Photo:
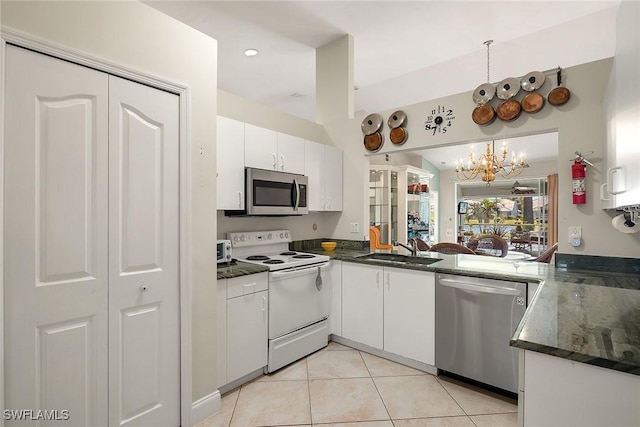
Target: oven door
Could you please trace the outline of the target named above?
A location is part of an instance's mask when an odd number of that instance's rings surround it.
[[[328,276],[329,262],[293,269],[270,272],[269,277],[269,340],[327,318],[329,314],[330,298],[330,290],[328,284]]]
[[[308,213],[307,198],[307,188],[308,180],[307,176],[250,168],[246,168],[246,215],[300,215]]]

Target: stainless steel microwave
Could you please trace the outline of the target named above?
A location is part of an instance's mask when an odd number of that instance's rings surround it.
[[[231,216],[239,215],[256,216],[280,216],[303,215],[308,213],[308,201],[307,196],[308,178],[304,175],[250,168],[245,168],[245,210],[226,210],[224,215]]]

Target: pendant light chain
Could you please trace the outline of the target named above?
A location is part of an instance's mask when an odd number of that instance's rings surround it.
[[[490,46],[493,42],[493,40],[487,40],[483,43],[487,46],[487,83],[490,83]]]

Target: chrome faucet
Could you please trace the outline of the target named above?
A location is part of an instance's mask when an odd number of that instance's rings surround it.
[[[410,242],[408,243],[410,246],[405,245],[399,242],[397,242],[398,246],[400,246],[410,251],[411,252],[411,256],[416,256],[417,252],[417,242],[414,240],[410,240]]]

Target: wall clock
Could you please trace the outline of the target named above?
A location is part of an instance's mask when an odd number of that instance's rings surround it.
[[[425,130],[431,132],[434,136],[438,133],[446,133],[450,128],[455,120],[455,116],[451,108],[447,108],[443,105],[439,104],[436,108],[433,108],[430,114],[425,121]]]

